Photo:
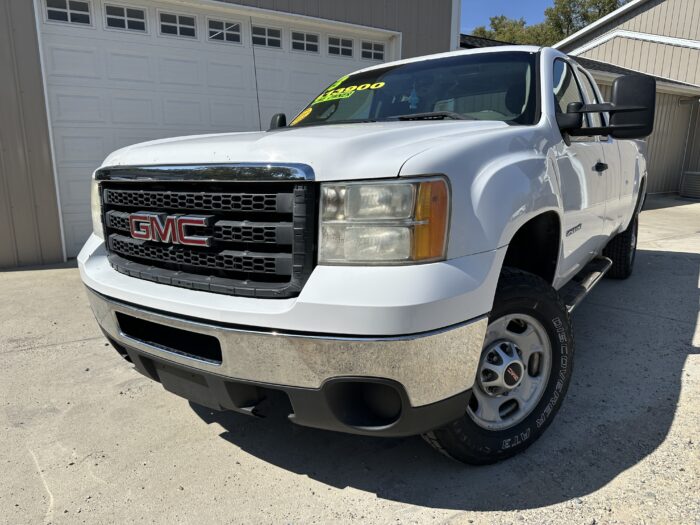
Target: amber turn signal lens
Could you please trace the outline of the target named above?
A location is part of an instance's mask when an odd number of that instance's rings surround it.
[[[443,180],[433,180],[420,183],[417,197],[415,218],[416,224],[414,232],[413,261],[441,259],[445,256],[449,208],[449,201],[447,183]]]

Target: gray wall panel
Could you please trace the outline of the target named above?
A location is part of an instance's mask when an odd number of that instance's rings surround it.
[[[687,153],[686,154],[686,162],[684,171],[695,172],[700,172],[700,104],[695,104],[691,107],[693,108],[693,117],[691,127],[691,132],[689,136]]]
[[[402,57],[405,58],[450,50],[452,0],[273,0],[218,0],[229,3],[280,11],[397,31],[402,32]]]
[[[0,218],[4,224],[0,228],[0,268],[57,262],[63,259],[58,210],[51,158],[49,136],[34,14],[33,3],[25,0],[1,0],[0,5],[0,95],[0,166]]]
[[[649,180],[648,192],[653,193],[678,191],[683,171],[683,159],[687,158],[685,171],[700,171],[700,144],[694,144],[693,136],[687,137],[694,105],[680,104],[681,96],[662,93],[657,93],[657,107],[655,119],[655,130],[647,140],[647,153]],[[611,92],[611,85],[598,82],[600,89],[605,100],[610,100]],[[700,137],[700,123],[698,123],[695,137]],[[696,166],[697,169],[689,169],[689,166]],[[686,153],[686,142],[689,146]]]

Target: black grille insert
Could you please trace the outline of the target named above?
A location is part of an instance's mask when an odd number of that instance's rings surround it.
[[[116,314],[120,329],[126,336],[141,342],[175,353],[204,360],[213,364],[222,364],[222,353],[219,340],[211,336],[155,323],[117,312]]]
[[[103,217],[110,263],[117,271],[134,277],[170,285],[225,294],[270,298],[285,298],[297,296],[314,267],[315,257],[315,187],[313,183],[300,181],[254,182],[114,181],[101,182]],[[155,213],[164,215],[208,216],[208,226],[188,226],[187,235],[210,238],[210,246],[187,246],[165,242],[131,238],[129,216],[135,213]]]

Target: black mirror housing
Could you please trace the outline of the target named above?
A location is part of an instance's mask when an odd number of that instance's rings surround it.
[[[278,113],[272,116],[270,126],[270,130],[286,127],[287,125],[287,119],[285,113]]]
[[[654,125],[656,94],[656,82],[654,78],[646,75],[628,75],[619,77],[613,82],[612,91],[612,105],[620,110],[611,112],[610,124],[611,134],[614,138],[625,139],[639,139],[647,137],[652,133]]]
[[[612,102],[600,104],[589,104],[576,109],[573,103],[568,105],[568,112],[587,113],[601,113],[606,112],[610,114],[610,121],[608,127],[572,129],[569,134],[577,136],[609,135],[618,139],[642,139],[647,137],[652,133],[654,126],[656,95],[656,80],[652,77],[644,75],[626,75],[618,77],[613,83],[612,90]]]
[[[568,104],[566,113],[556,113],[556,121],[561,132],[566,133],[581,129],[583,125],[583,114],[580,110],[585,106],[580,102],[572,102]]]

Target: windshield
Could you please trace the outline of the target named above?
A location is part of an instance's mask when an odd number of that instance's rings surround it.
[[[536,123],[535,69],[536,55],[528,52],[491,52],[428,60],[374,69],[344,77],[333,83],[316,98],[291,122],[290,126],[302,126],[339,123],[396,120],[426,120],[449,119],[492,120],[517,124],[530,125]]]

